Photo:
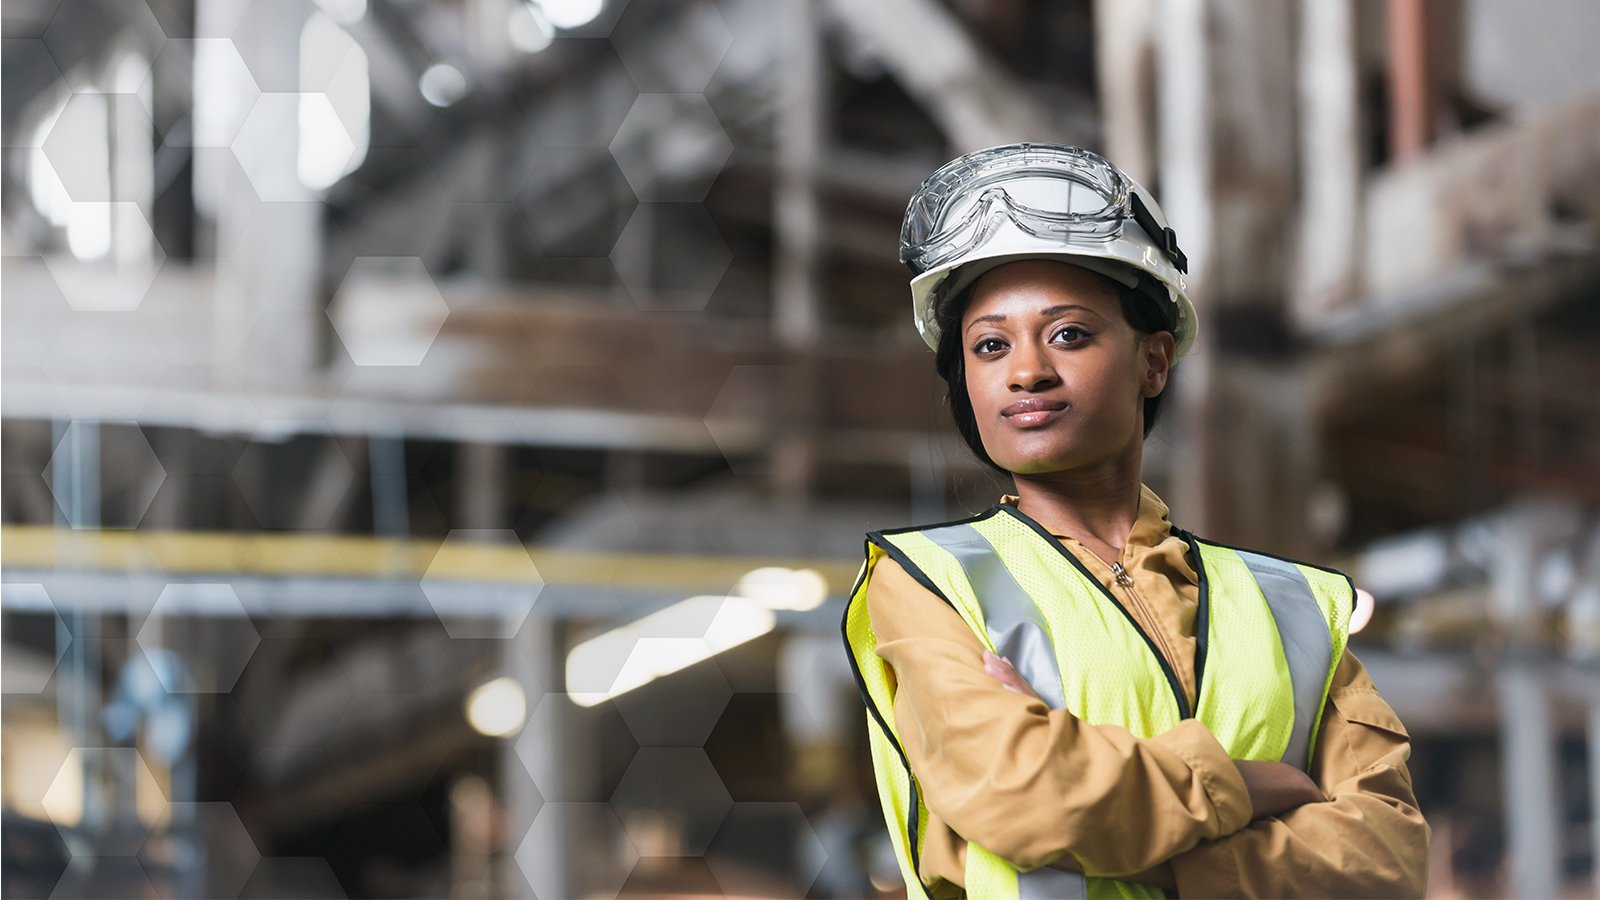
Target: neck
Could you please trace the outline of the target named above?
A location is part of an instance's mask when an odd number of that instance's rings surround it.
[[[1017,508],[1053,533],[1091,539],[1115,548],[1124,546],[1138,514],[1142,486],[1140,456],[1137,447],[1130,458],[1112,460],[1090,468],[1058,472],[1015,475]]]

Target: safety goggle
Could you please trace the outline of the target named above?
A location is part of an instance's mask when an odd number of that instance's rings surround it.
[[[1028,143],[981,151],[955,159],[930,175],[917,190],[908,207],[901,234],[900,258],[916,276],[981,248],[1006,220],[1027,235],[1064,244],[1109,242],[1120,237],[1128,219],[1139,225],[1182,273],[1187,271],[1186,257],[1178,247],[1174,230],[1160,225],[1133,182],[1101,156],[1081,148],[1052,144]]]

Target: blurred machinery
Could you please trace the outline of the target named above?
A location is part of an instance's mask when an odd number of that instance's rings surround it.
[[[1414,775],[1435,833],[1434,892],[1549,897],[1600,881],[1600,345],[1600,11],[1579,0],[1389,0],[1384,4],[1174,0],[13,0],[4,7],[3,383],[5,889],[12,895],[172,896],[525,896],[690,893],[857,896],[897,887],[872,798],[858,708],[836,630],[866,531],[987,507],[1005,490],[954,439],[893,251],[900,214],[918,180],[954,153],[1027,137],[1095,147],[1157,193],[1188,250],[1203,346],[1174,373],[1174,405],[1146,447],[1146,478],[1195,532],[1346,567],[1377,602],[1356,649],[1415,737]]]

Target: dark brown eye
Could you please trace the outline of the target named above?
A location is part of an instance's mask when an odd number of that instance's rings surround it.
[[[1071,334],[1076,336],[1066,341],[1069,343],[1075,343],[1087,337],[1088,333],[1077,326],[1066,326],[1055,332],[1054,337],[1059,337],[1064,334]]]

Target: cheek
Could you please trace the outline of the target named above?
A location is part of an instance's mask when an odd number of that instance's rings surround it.
[[[966,384],[969,403],[975,415],[981,422],[996,416],[1001,408],[1013,401],[1007,385],[996,376],[981,369],[976,372],[969,368],[966,372]]]

